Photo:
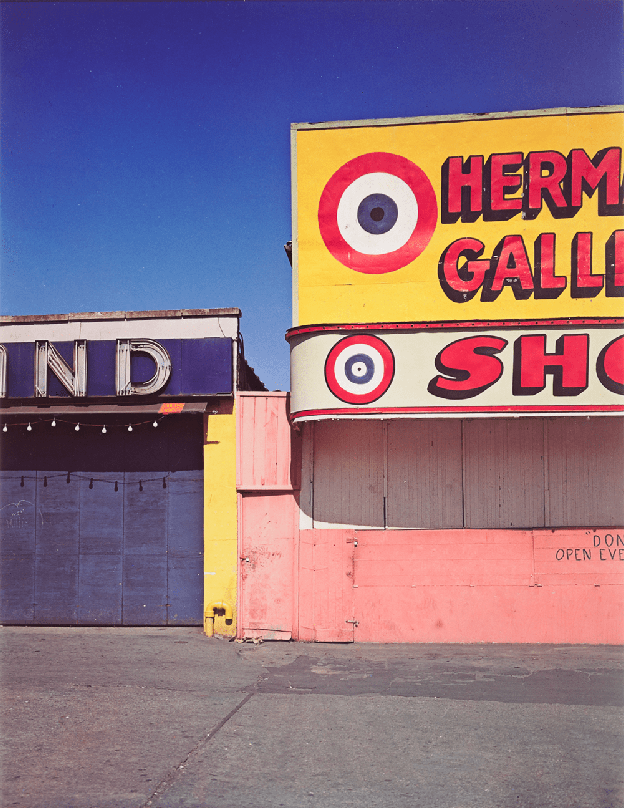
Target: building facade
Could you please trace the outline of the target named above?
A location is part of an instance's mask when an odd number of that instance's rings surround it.
[[[294,439],[275,453],[254,445],[254,463],[239,461],[241,480],[242,636],[287,636],[320,641],[621,643],[624,639],[624,306],[624,245],[622,179],[622,108],[551,110],[473,116],[293,125],[293,327],[286,336],[291,348],[291,397],[281,413],[273,410],[274,433],[290,418]],[[260,471],[278,461],[283,490],[268,490]],[[245,525],[254,519],[264,525],[262,542]],[[284,538],[294,523],[293,546],[286,555]],[[247,400],[238,415],[254,423]]]
[[[237,537],[236,460],[236,391],[264,388],[242,356],[238,309],[126,312],[0,318],[0,447],[2,454],[0,486],[3,624],[72,625],[202,625],[228,635],[236,631]]]

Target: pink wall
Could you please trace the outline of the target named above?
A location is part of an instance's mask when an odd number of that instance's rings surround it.
[[[297,432],[292,434],[288,418],[288,393],[238,393],[237,398],[237,467],[239,558],[238,595],[238,636],[242,638],[289,639],[296,634],[297,615],[298,541],[296,493],[299,487],[300,451]]]
[[[336,642],[519,642],[620,644],[624,642],[624,528],[533,530],[415,530],[299,529],[299,491],[300,437],[287,423],[287,394],[240,394],[237,400],[239,424],[239,636]]]

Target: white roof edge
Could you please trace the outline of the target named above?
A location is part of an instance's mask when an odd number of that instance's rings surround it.
[[[606,106],[573,108],[569,107],[562,107],[546,109],[480,113],[468,113],[398,118],[387,118],[344,121],[331,121],[311,123],[291,123],[291,130],[309,130],[343,128],[354,128],[372,126],[391,126],[414,125],[432,123],[442,123],[489,120],[507,118],[536,117],[564,115],[603,114],[624,112],[624,105],[610,105]]]

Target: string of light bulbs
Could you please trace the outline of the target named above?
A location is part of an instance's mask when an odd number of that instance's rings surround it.
[[[74,480],[89,480],[88,489],[94,489],[94,483],[100,483],[114,485],[115,492],[119,492],[119,486],[137,486],[137,481],[115,480],[101,478],[94,476],[68,471],[69,472],[52,473],[43,476],[43,487],[48,487],[48,481],[57,478],[65,478],[67,484],[69,484]],[[162,489],[167,489],[167,481],[171,481],[172,476],[176,472],[170,472],[163,476],[139,479],[138,484],[139,491],[143,492],[145,483],[162,482]],[[29,475],[18,475],[14,476],[4,476],[2,480],[20,480],[20,487],[25,487],[26,480],[40,480],[40,477]],[[182,482],[203,482],[203,477],[191,478],[185,478]]]
[[[59,424],[67,424],[74,427],[74,431],[78,432],[83,428],[99,428],[102,434],[107,434],[110,428],[121,428],[125,427],[128,432],[133,432],[135,428],[151,423],[152,427],[157,428],[160,422],[166,415],[138,422],[132,422],[127,424],[99,424],[87,422],[75,422],[60,418],[45,419],[39,418],[35,421],[16,422],[11,424],[11,428],[18,427],[26,427],[26,432],[32,432],[34,428],[33,425],[44,424],[49,422],[52,429]],[[5,422],[2,429],[3,434],[9,431],[7,422]]]

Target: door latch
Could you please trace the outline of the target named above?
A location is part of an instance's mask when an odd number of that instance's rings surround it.
[[[344,622],[351,623],[356,627],[360,624],[359,623],[357,620],[353,619],[353,620],[348,619]]]

